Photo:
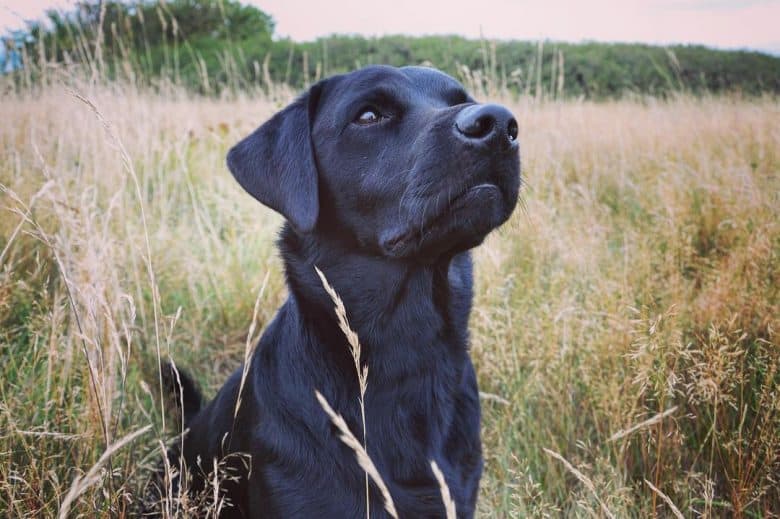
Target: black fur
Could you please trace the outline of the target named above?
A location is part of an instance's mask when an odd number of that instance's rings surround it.
[[[318,266],[344,301],[350,322],[362,345],[362,363],[368,366],[368,388],[365,399],[368,451],[389,489],[401,518],[444,517],[444,506],[429,464],[433,459],[442,470],[461,518],[473,517],[482,467],[479,404],[476,376],[468,352],[467,324],[472,298],[472,264],[468,251],[510,216],[518,198],[519,158],[514,119],[506,109],[493,105],[476,105],[456,80],[431,68],[374,66],[320,82],[242,141],[228,155],[229,168],[246,191],[287,218],[279,240],[290,296],[263,335],[252,358],[237,415],[233,418],[242,369],[232,375],[214,399],[195,416],[188,417],[183,456],[191,476],[190,492],[196,492],[207,484],[214,460],[240,451],[249,457],[226,462],[238,479],[221,487],[232,506],[223,509],[222,517],[365,517],[364,473],[314,397],[318,389],[362,442],[357,376],[346,340],[338,326],[332,304],[313,268]],[[371,485],[371,518],[386,517],[379,492]],[[186,414],[188,392],[195,387],[187,377],[184,392]],[[378,118],[359,121],[366,111],[374,111]]]

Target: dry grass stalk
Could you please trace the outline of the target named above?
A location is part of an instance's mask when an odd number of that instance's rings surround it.
[[[84,439],[86,435],[82,434],[69,434],[52,431],[35,431],[19,430],[15,430],[14,433],[26,436],[41,437],[47,437],[65,441],[75,441]]]
[[[341,330],[347,338],[359,383],[359,403],[361,415],[363,438],[363,447],[367,452],[367,436],[365,412],[365,394],[367,386],[368,366],[361,366],[361,346],[357,334],[350,327],[343,302],[320,269],[315,266],[315,269],[325,289],[335,306],[335,310],[339,324]],[[366,518],[370,517],[370,505],[368,479],[368,474],[366,474],[365,483],[366,505]]]
[[[368,477],[374,480],[382,493],[385,503],[385,508],[391,516],[397,517],[391,496],[374,465],[367,453],[364,397],[367,383],[368,366],[361,366],[361,346],[356,332],[350,327],[343,302],[320,269],[314,267],[326,291],[333,302],[340,328],[348,341],[358,377],[360,388],[360,404],[364,441],[361,447],[341,416],[336,414],[322,395],[316,391],[317,397],[322,407],[331,418],[333,422],[342,432],[341,440],[355,451],[358,461],[366,472],[366,502],[367,506],[366,515],[370,515],[369,501]],[[445,507],[447,519],[456,519],[455,503],[452,498],[447,484],[441,471],[435,461],[431,461],[431,466],[435,477],[439,485]],[[509,402],[495,395],[486,395],[486,397],[498,402],[508,404]]]
[[[175,517],[174,509],[174,505],[181,503],[182,484],[176,485],[178,494],[174,496],[174,480],[178,475],[180,483],[184,481],[184,474],[181,470],[183,467],[183,461],[180,462],[178,468],[172,467],[167,452],[167,447],[162,440],[158,440],[158,446],[161,453],[163,453],[162,457],[164,470],[162,483],[164,487],[160,496],[160,500],[159,504],[161,515],[166,518]]]
[[[236,403],[234,411],[234,420],[237,416],[241,403],[242,393],[246,378],[251,364],[252,354],[259,338],[255,336],[255,331],[257,326],[260,307],[260,303],[263,297],[269,279],[270,271],[267,271],[260,289],[257,296],[253,310],[252,320],[247,335],[245,345],[241,379],[237,395]]]
[[[152,425],[148,425],[127,435],[109,446],[94,465],[90,468],[84,476],[77,476],[74,480],[68,492],[61,502],[58,518],[63,519],[67,518],[72,503],[88,488],[101,480],[98,473],[104,464],[110,459],[111,455],[138,437],[147,432],[151,429]]]
[[[493,402],[505,406],[510,405],[510,401],[505,398],[495,394],[481,391],[479,393],[479,397],[481,400]]]
[[[611,436],[607,441],[611,442],[627,436],[641,429],[655,424],[674,413],[678,408],[678,406],[673,406],[665,411],[656,415],[629,428],[620,430]]]
[[[669,497],[656,487],[649,481],[646,479],[643,481],[657,494],[665,501],[670,508],[677,519],[684,519],[684,517],[680,510],[678,509]]]
[[[56,240],[48,233],[44,229],[37,220],[33,218],[32,207],[24,203],[14,191],[3,187],[3,191],[8,194],[11,199],[24,209],[15,208],[11,211],[20,216],[23,222],[28,224],[35,229],[35,233],[29,233],[47,246],[52,253],[60,274],[63,279],[66,292],[75,320],[80,341],[89,372],[90,385],[99,411],[101,428],[105,449],[109,448],[110,443],[109,428],[109,414],[106,410],[99,388],[97,369],[93,364],[89,354],[89,349],[87,345],[87,337],[82,324],[82,318],[74,294],[78,289],[77,285],[71,281],[60,251],[56,244]],[[36,198],[37,194],[31,198],[31,205]],[[42,188],[38,193],[44,192]]]
[[[581,482],[585,485],[599,504],[604,514],[610,519],[615,519],[615,517],[599,496],[594,485],[591,480],[575,467],[561,455],[547,448],[543,448],[544,452],[563,463],[566,468]]]
[[[454,501],[451,496],[450,491],[443,474],[436,462],[432,460],[431,463],[431,468],[439,486],[443,502],[445,506],[446,519],[457,519],[456,508]]]
[[[94,102],[76,91],[70,91],[72,96],[86,105],[93,113],[103,127],[107,137],[120,154],[121,161],[125,171],[133,181],[141,221],[146,254],[145,259],[146,270],[152,293],[152,305],[154,321],[155,344],[157,357],[160,406],[160,411],[163,428],[165,428],[164,394],[162,376],[162,361],[160,331],[160,301],[159,290],[154,269],[152,263],[152,249],[150,239],[150,234],[141,186],[133,161],[124,144],[115,130],[113,125],[102,113]]]
[[[175,469],[171,467],[169,458],[167,454],[167,449],[164,444],[160,442],[161,451],[163,454],[165,473],[165,495],[169,497],[162,504],[168,508],[168,516],[174,516],[170,509],[175,501],[177,503],[181,502],[182,484],[176,486],[176,496],[173,495],[173,479],[175,475],[174,471],[183,477],[179,478],[183,482],[186,468],[184,464],[184,456],[179,456],[179,465]],[[171,359],[170,364],[176,378],[175,382],[180,389],[179,394],[179,408],[181,412],[179,443],[180,452],[184,452],[185,423],[184,422],[184,393],[180,374],[175,362]]]
[[[31,213],[36,201],[48,191],[54,185],[53,181],[48,181],[31,197],[29,203],[23,204],[18,196],[6,186],[0,183],[0,193],[7,193],[11,199],[24,206],[25,211],[21,216],[18,223],[8,237],[6,242],[0,254],[0,269],[3,265],[4,259],[12,244],[25,224],[31,219]]]
[[[212,481],[212,494],[214,514],[213,517],[218,518],[225,503],[225,500],[220,491],[220,484],[222,480],[219,476],[220,473],[218,460],[215,458],[211,461],[213,462]]]
[[[361,346],[357,334],[350,327],[343,302],[320,269],[315,267],[316,272],[320,278],[324,288],[334,303],[339,326],[347,339],[350,346],[350,350],[354,361],[356,370],[360,383],[361,399],[365,392],[367,381],[367,366],[361,367]]]
[[[364,470],[369,477],[373,480],[383,497],[385,509],[391,517],[397,519],[398,515],[393,501],[388,489],[371,459],[363,446],[352,433],[343,418],[334,411],[322,394],[315,390],[315,395],[321,406],[341,433],[340,438],[347,446],[355,452],[358,463]]]

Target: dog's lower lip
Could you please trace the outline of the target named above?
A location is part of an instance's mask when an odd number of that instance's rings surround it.
[[[493,183],[486,182],[479,184],[468,189],[464,192],[451,200],[446,209],[438,216],[433,221],[440,219],[443,215],[452,210],[460,208],[462,205],[474,202],[474,198],[470,195],[475,195],[481,191],[491,191],[500,192],[499,187]]]
[[[425,229],[433,225],[451,210],[457,206],[459,202],[471,194],[484,190],[494,190],[499,191],[498,187],[495,183],[484,182],[467,189],[457,196],[453,198],[441,212],[433,218],[422,228],[416,227],[412,228],[408,228],[401,232],[384,241],[382,245],[383,249],[390,254],[394,255],[400,251],[413,239],[423,233]]]

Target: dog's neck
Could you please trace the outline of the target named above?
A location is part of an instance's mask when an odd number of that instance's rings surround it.
[[[460,371],[459,365],[466,360],[467,324],[471,301],[471,261],[467,252],[429,263],[396,260],[361,252],[337,240],[315,234],[299,235],[286,226],[281,235],[280,244],[292,300],[300,318],[316,331],[323,346],[333,351],[312,353],[351,362],[345,336],[339,328],[333,302],[326,292],[315,270],[319,268],[343,301],[351,328],[357,333],[362,349],[361,361],[370,368],[372,384],[385,382],[392,384],[403,378],[428,371],[434,363],[445,363]]]

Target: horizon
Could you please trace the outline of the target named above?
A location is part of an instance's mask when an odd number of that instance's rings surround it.
[[[344,0],[313,4],[304,0],[249,0],[242,3],[254,6],[271,16],[274,22],[274,38],[302,42],[332,35],[379,37],[391,35],[419,36],[459,36],[471,39],[537,41],[577,44],[592,42],[661,45],[700,45],[716,49],[756,51],[778,56],[780,52],[780,36],[776,35],[776,21],[780,19],[780,0],[749,0],[741,2],[733,0],[627,0],[623,2],[596,0],[586,5],[568,0],[548,0],[544,2],[520,0],[482,0],[479,11],[460,9],[450,2],[444,10],[437,1],[399,0],[393,4]],[[22,28],[27,21],[43,19],[46,9],[73,10],[74,0],[0,0],[0,28],[5,32]]]

